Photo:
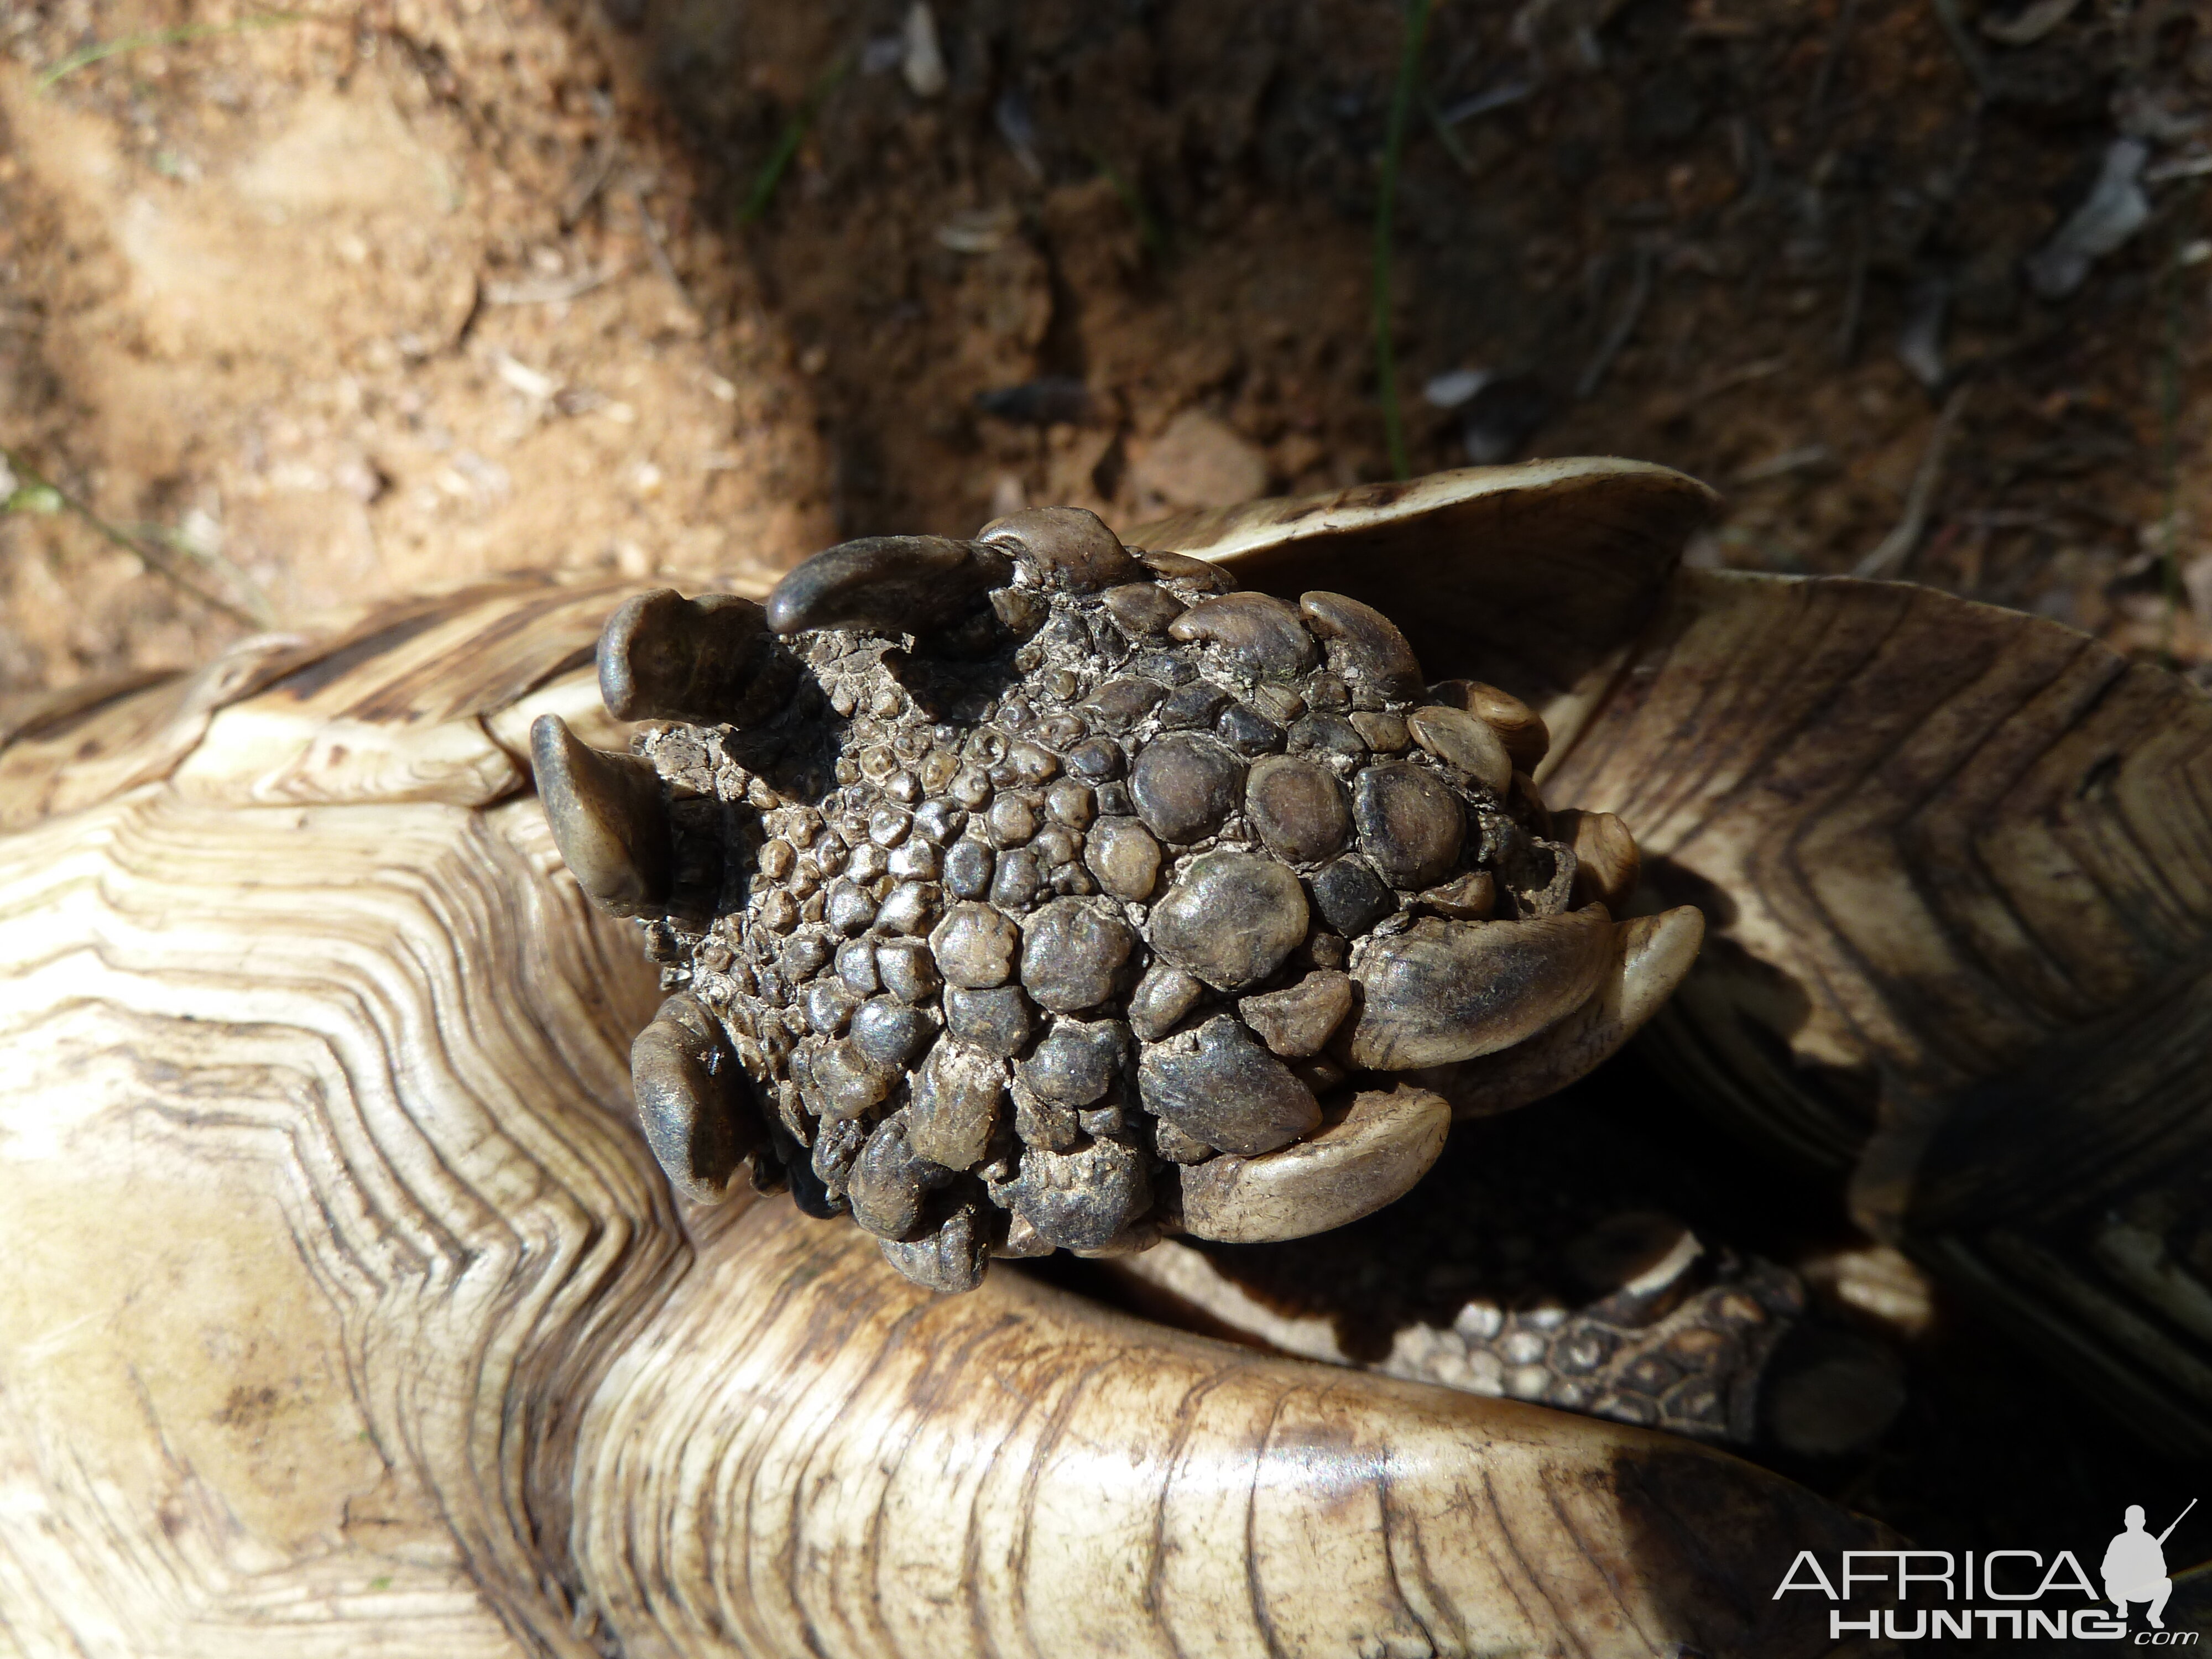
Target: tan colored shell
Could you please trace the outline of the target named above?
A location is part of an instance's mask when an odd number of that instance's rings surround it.
[[[903,1282],[857,1236],[764,1203],[679,1215],[630,1115],[623,1061],[655,991],[627,931],[597,920],[556,859],[526,783],[522,733],[538,712],[590,718],[589,641],[626,587],[536,586],[457,595],[376,617],[335,641],[249,645],[209,675],[82,708],[0,749],[22,810],[0,852],[0,1628],[27,1655],[989,1654],[1500,1651],[1773,1656],[1826,1650],[1821,1610],[1771,1597],[1795,1550],[1867,1547],[1881,1535],[1776,1478],[1695,1445],[1571,1417],[1284,1360],[1180,1335],[1001,1274],[975,1297],[939,1301]],[[72,741],[105,732],[100,774],[70,766]]]
[[[1709,943],[1652,1034],[1692,1094],[1765,1146],[1848,1182],[1855,1209],[2161,1446],[2195,1457],[2212,1445],[2212,700],[2169,672],[2124,659],[2075,629],[1906,584],[1675,569],[1680,537],[1707,497],[1680,476],[1618,463],[1565,461],[1431,479],[1175,520],[1134,533],[1152,544],[1231,562],[1248,586],[1295,582],[1304,562],[1356,549],[1336,576],[1345,592],[1384,603],[1419,580],[1426,605],[1401,607],[1430,670],[1501,682],[1537,702],[1554,742],[1538,780],[1553,803],[1620,815],[1643,852],[1640,911],[1693,902],[1706,913]],[[1489,602],[1493,572],[1518,573],[1526,587],[1511,610]]]

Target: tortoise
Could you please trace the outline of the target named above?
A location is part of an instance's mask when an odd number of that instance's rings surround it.
[[[198,674],[59,701],[0,745],[0,1029],[11,1087],[0,1101],[2,1274],[0,1626],[27,1652],[635,1653],[1517,1650],[1770,1655],[1831,1650],[1826,1620],[1772,1590],[1798,1548],[1880,1547],[1887,1535],[1775,1476],[1685,1437],[1222,1346],[1002,1271],[962,1297],[912,1284],[861,1231],[743,1194],[714,1207],[679,1201],[632,1115],[629,1052],[662,997],[631,936],[587,902],[531,796],[532,725],[547,713],[605,753],[629,740],[599,702],[593,643],[638,584],[539,581],[469,590],[383,610],[332,635],[248,641]],[[2007,1106],[2078,1127],[2085,1105],[1976,1089],[2002,1074],[1952,1044],[1936,1063],[1863,1016],[1943,983],[1929,937],[1858,933],[1856,980],[1828,934],[1788,933],[1773,866],[1814,809],[1894,753],[1915,839],[1861,816],[1851,878],[1883,901],[1930,890],[1929,784],[2003,759],[2014,797],[1971,791],[1985,867],[2051,875],[2062,845],[2114,890],[2144,843],[2130,935],[2112,930],[2106,1004],[2049,1005],[2045,1040],[2087,1067],[2112,1018],[2149,1006],[2179,1034],[2201,950],[2178,891],[2202,851],[2185,832],[2203,701],[2059,628],[1895,585],[1731,577],[1676,568],[1709,493],[1662,468],[1580,460],[1469,471],[1168,522],[1132,539],[1229,565],[1248,591],[1335,592],[1397,614],[1427,670],[1510,688],[1552,727],[1544,795],[1634,823],[1650,890],[1696,902],[1717,937],[1664,1017],[1669,1048],[1749,1125],[1846,1167],[1904,1124],[1922,1152],[1858,1180],[1863,1204],[1937,1262],[2007,1260],[1971,1206],[1917,1209],[1922,1168],[1962,1181],[1946,1134],[1986,1133]],[[2147,1339],[2103,1340],[2063,1294],[2035,1306],[2045,1331],[2089,1330],[2110,1397],[2177,1401],[2159,1431],[2188,1431],[2185,1298]],[[1858,703],[1879,733],[1838,776],[1812,772],[1824,707]],[[1722,672],[1784,623],[1836,645]],[[2096,1235],[2045,1231],[2065,1273],[2110,1272]],[[2132,1190],[2153,1207],[2197,1166],[2135,1163]],[[2130,1152],[2186,1128],[2174,1083]],[[1875,1120],[1850,1075],[1876,1073],[1898,1100]],[[1927,653],[1937,635],[1980,666],[1961,683]],[[1856,1137],[1814,1108],[1858,1099]],[[1748,809],[1706,829],[1732,789]]]
[[[1452,1115],[1498,1112],[1557,1091],[1618,1048],[1680,981],[1703,932],[1694,907],[1614,923],[1637,876],[1633,837],[1612,814],[1553,821],[1528,775],[1547,750],[1542,720],[1508,692],[1462,680],[1431,692],[1401,631],[1374,606],[1322,588],[1288,599],[1242,588],[1222,566],[1128,547],[1088,511],[1043,507],[994,521],[975,539],[874,537],[823,551],[787,574],[766,599],[647,592],[609,619],[596,658],[608,712],[653,721],[635,757],[593,750],[551,712],[532,726],[532,768],[564,860],[603,909],[638,920],[670,997],[634,1047],[634,1085],[647,1138],[680,1194],[718,1202],[739,1162],[817,1217],[848,1212],[899,1270],[933,1289],[972,1291],[991,1255],[1127,1255],[1173,1231],[1244,1243],[1307,1236],[1359,1218],[1403,1195],[1434,1163]]]

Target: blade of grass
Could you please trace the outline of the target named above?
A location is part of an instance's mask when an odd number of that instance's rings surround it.
[[[833,62],[811,84],[782,130],[772,151],[756,175],[753,185],[737,216],[740,226],[752,225],[764,216],[807,131],[811,128],[823,99],[850,73],[854,58],[848,54]]]
[[[138,524],[128,527],[124,532],[134,539],[167,549],[224,579],[244,599],[246,605],[264,629],[276,626],[275,610],[262,590],[241,568],[219,552],[201,546],[175,529],[156,524]]]
[[[1139,189],[1095,147],[1085,146],[1083,152],[1115,192],[1136,223],[1142,242],[1155,261],[1164,261],[1169,252],[1169,240],[1165,228],[1151,209]]]
[[[1404,480],[1410,473],[1396,386],[1396,368],[1392,324],[1392,275],[1395,196],[1400,168],[1431,8],[1431,0],[1407,0],[1398,76],[1391,105],[1377,201],[1373,262],[1373,311],[1378,392],[1382,406],[1386,442],[1394,477]]]
[[[109,543],[133,555],[145,568],[164,578],[188,596],[254,630],[264,627],[263,620],[222,597],[202,588],[148,545],[106,521],[82,502],[46,478],[15,451],[0,446],[0,459],[22,487],[46,493],[63,510],[81,520]]]
[[[1440,143],[1462,173],[1472,177],[1477,171],[1474,158],[1456,133],[1455,123],[1445,119],[1433,95],[1422,98],[1424,111],[1431,127]]]
[[[221,24],[186,25],[117,38],[84,49],[64,58],[40,75],[34,82],[34,92],[42,93],[66,76],[106,58],[147,47],[183,44],[199,40],[291,24],[338,21],[293,12],[265,12]]]

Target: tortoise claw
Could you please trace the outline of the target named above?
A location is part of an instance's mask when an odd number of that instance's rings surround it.
[[[1637,885],[1640,872],[1640,854],[1625,823],[1613,813],[1569,810],[1554,815],[1555,834],[1570,844],[1577,860],[1571,900],[1577,906],[1595,902],[1616,913],[1624,908]]]
[[[1378,940],[1355,963],[1352,973],[1364,989],[1364,1004],[1351,1040],[1350,1060],[1357,1066],[1399,1072],[1469,1060],[1522,1043],[1572,1013],[1597,990],[1613,958],[1611,921],[1601,905],[1540,919],[1474,922],[1423,920],[1403,934]]]
[[[1431,686],[1431,692],[1438,701],[1480,718],[1498,733],[1516,770],[1532,774],[1549,753],[1550,737],[1545,720],[1523,701],[1486,683],[1453,678]]]
[[[1264,593],[1238,592],[1203,599],[1175,618],[1168,629],[1169,638],[1180,642],[1206,641],[1216,647],[1237,670],[1253,678],[1292,679],[1311,669],[1320,659],[1314,640],[1301,622],[1299,613],[1285,601]]]
[[[1705,937],[1705,918],[1696,908],[1686,906],[1620,922],[1613,928],[1610,955],[1598,993],[1549,1030],[1510,1050],[1475,1060],[1456,1068],[1449,1089],[1455,1117],[1485,1116],[1515,1109],[1557,1091],[1584,1075],[1619,1049],[1666,1001],[1689,971]]]
[[[1342,1116],[1308,1139],[1249,1158],[1225,1154],[1181,1170],[1183,1228],[1195,1236],[1227,1243],[1277,1242],[1330,1231],[1366,1216],[1403,1196],[1433,1164],[1445,1144],[1453,1113],[1444,1099],[1424,1089],[1401,1085],[1392,1091],[1362,1091]]]
[[[1086,592],[1132,580],[1145,574],[1138,561],[1100,518],[1085,508],[1051,507],[1027,510],[994,520],[983,528],[978,540],[1001,550],[1030,568],[1043,586]]]
[[[1335,647],[1330,653],[1358,684],[1389,700],[1404,700],[1421,695],[1424,679],[1417,657],[1400,629],[1381,612],[1348,596],[1324,590],[1302,593],[1298,609],[1313,631]]]
[[[609,619],[598,644],[598,667],[602,698],[610,714],[618,720],[670,719],[702,725],[745,725],[767,714],[797,670],[769,628],[761,605],[735,594],[708,594],[689,600],[668,588],[631,598]]]
[[[531,737],[532,766],[541,801],[562,857],[591,902],[618,918],[665,915],[672,890],[672,836],[659,780],[649,763],[635,757],[597,750],[580,741],[558,715],[548,714],[533,722]]]
[[[668,998],[632,1044],[631,1069],[637,1109],[647,1144],[678,1195],[695,1203],[714,1204],[726,1199],[728,1184],[741,1159],[761,1146],[765,1134],[753,1109],[749,1086],[706,1007],[689,994]]]
[[[962,617],[983,593],[1012,581],[1012,563],[1005,552],[991,546],[931,535],[860,538],[818,552],[787,574],[770,592],[766,606],[767,624],[777,635],[835,629],[862,629],[892,635],[926,635]]]
[[[1501,796],[1510,792],[1515,767],[1510,755],[1494,728],[1474,714],[1445,704],[1414,709],[1407,718],[1407,731],[1421,749],[1449,767]]]

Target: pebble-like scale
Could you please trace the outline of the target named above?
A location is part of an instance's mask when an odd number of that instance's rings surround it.
[[[972,1286],[988,1256],[1139,1249],[1175,1223],[1177,1166],[1287,1146],[1322,1122],[1320,1102],[1351,1081],[1339,1038],[1353,1003],[1346,975],[1367,945],[1426,915],[1538,917],[1565,909],[1574,866],[1523,777],[1502,792],[1423,749],[1406,717],[1431,699],[1414,686],[1377,684],[1358,648],[1285,601],[1240,591],[1215,567],[1139,552],[1135,579],[1091,592],[1044,585],[1027,568],[990,599],[998,624],[928,649],[873,633],[823,629],[788,641],[803,670],[781,709],[744,729],[666,724],[649,729],[642,748],[672,789],[679,868],[725,871],[714,916],[645,924],[666,988],[686,988],[721,1020],[763,1107],[794,1198],[814,1214],[849,1212],[908,1275],[942,1290]]]

